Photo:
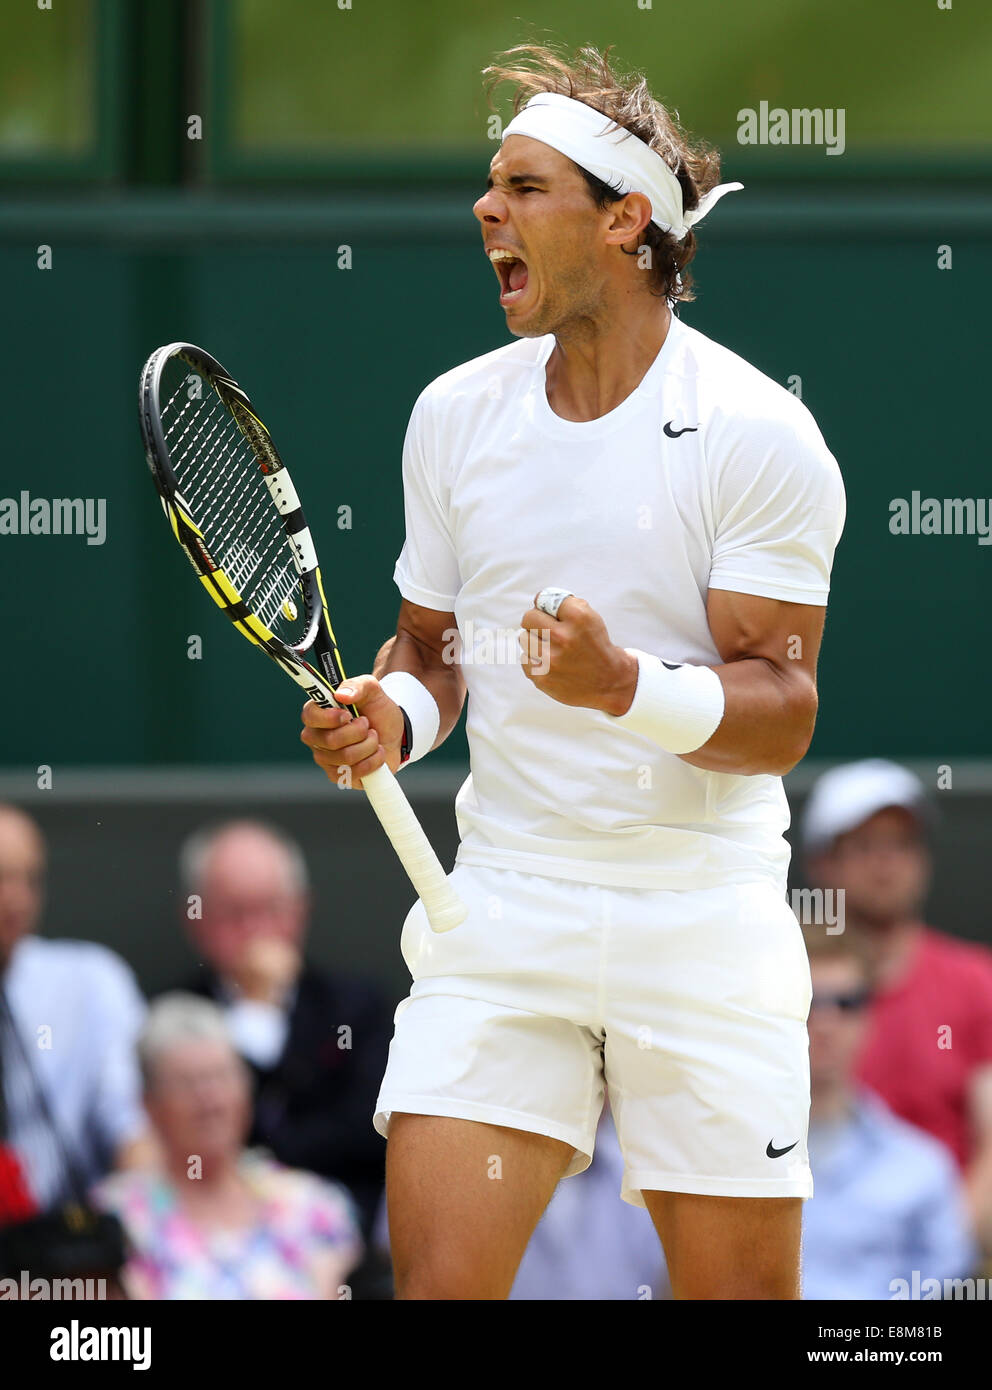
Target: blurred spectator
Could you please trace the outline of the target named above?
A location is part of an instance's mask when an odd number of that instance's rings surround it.
[[[527,1247],[508,1298],[518,1301],[604,1301],[670,1298],[670,1291],[659,1239],[647,1210],[623,1202],[620,1196],[624,1160],[607,1101],[600,1118],[592,1163],[585,1171],[560,1182]],[[383,1202],[375,1226],[375,1240],[380,1251],[389,1251],[388,1216]]]
[[[891,1299],[894,1279],[905,1279],[912,1288],[914,1270],[921,1280],[963,1278],[974,1272],[979,1259],[961,1179],[951,1152],[940,1142],[896,1117],[876,1095],[853,1080],[854,1061],[864,1039],[871,982],[871,960],[860,936],[849,926],[843,934],[827,935],[822,926],[804,926],[813,984],[813,1000],[809,1018],[812,1108],[809,1132],[809,1149],[815,1195],[803,1205],[803,1298],[808,1299]]]
[[[392,1034],[391,1013],[374,987],[344,974],[326,972],[308,963],[301,954],[310,910],[307,869],[299,846],[278,830],[256,822],[239,821],[196,833],[183,848],[180,861],[190,935],[204,965],[190,988],[220,1003],[234,1044],[253,1069],[256,1085],[251,1143],[265,1145],[283,1164],[306,1169],[347,1185],[358,1206],[365,1233],[369,1230],[384,1184],[384,1140],[373,1130],[372,1117]]]
[[[875,990],[856,1075],[882,1097],[897,1115],[936,1136],[953,1152],[964,1174],[971,1209],[984,1249],[992,1252],[992,954],[987,947],[953,938],[924,924],[921,914],[932,871],[928,835],[931,813],[922,784],[909,770],[881,759],[833,768],[818,780],[805,807],[802,826],[805,855],[811,881],[818,887],[844,890],[843,921],[864,933],[873,962]]]
[[[161,1150],[160,1166],[111,1176],[94,1190],[95,1201],[121,1218],[133,1249],[123,1276],[130,1297],[150,1299],[245,1299],[260,1300],[337,1298],[362,1249],[356,1213],[347,1191],[309,1173],[297,1172],[243,1146],[251,1121],[251,1078],[247,1067],[233,1046],[220,1009],[208,1000],[177,992],[154,1002],[139,1046],[147,1107]]]
[[[42,910],[45,849],[40,829],[31,818],[9,804],[0,808],[0,1144],[5,1144],[6,1191],[12,1190],[18,1167],[26,1190],[11,1217],[27,1217],[32,1209],[47,1211],[77,1194],[76,1189],[106,1174],[113,1167],[147,1157],[146,1123],[140,1100],[140,1080],[134,1048],[146,1008],[131,971],[117,955],[100,945],[80,941],[43,939],[34,934]]]

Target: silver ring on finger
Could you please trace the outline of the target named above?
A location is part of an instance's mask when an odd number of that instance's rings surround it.
[[[541,590],[537,597],[536,604],[537,609],[545,613],[552,618],[557,619],[559,608],[566,597],[573,596],[572,592],[562,588],[551,587]]]

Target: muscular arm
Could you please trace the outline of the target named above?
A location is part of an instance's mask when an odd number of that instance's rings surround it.
[[[384,644],[377,655],[373,668],[373,675],[379,680],[390,671],[405,671],[416,677],[430,692],[438,706],[440,725],[435,747],[444,742],[458,721],[465,698],[466,687],[458,662],[451,659],[454,635],[457,630],[455,615],[422,607],[403,599],[401,603],[396,634]]]
[[[402,600],[396,634],[385,643],[376,657],[373,674],[350,678],[336,693],[342,703],[354,705],[360,716],[354,720],[347,710],[321,707],[310,701],[304,706],[302,740],[311,750],[315,761],[340,787],[362,789],[362,777],[386,763],[394,773],[399,767],[403,722],[399,707],[381,688],[378,680],[391,671],[408,671],[428,689],[439,707],[440,725],[434,748],[444,741],[457,722],[465,698],[465,684],[458,662],[452,659],[456,622],[453,614],[425,608]]]
[[[704,770],[748,775],[761,774],[785,775],[802,759],[810,745],[817,711],[816,668],[826,613],[825,607],[796,604],[728,591],[709,590],[706,613],[713,640],[725,664],[714,667],[724,687],[726,706],[724,716],[717,730],[703,747],[683,756],[683,760]]]
[[[790,603],[728,591],[709,590],[707,605],[708,620],[714,643],[724,661],[714,668],[724,688],[725,712],[716,732],[697,750],[681,755],[686,762],[705,770],[747,775],[763,774],[784,775],[800,761],[810,744],[817,710],[816,666],[825,618],[825,607]],[[525,614],[521,624],[528,633],[538,633],[551,644],[549,658],[539,665],[525,653],[521,662],[525,673],[543,692],[562,703],[598,709],[617,717],[628,712],[639,680],[637,659],[611,641],[603,618],[585,601],[574,596],[565,599],[555,620],[535,608]],[[678,660],[677,654],[667,652],[654,654]]]

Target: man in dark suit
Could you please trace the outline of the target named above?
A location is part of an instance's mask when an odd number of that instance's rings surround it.
[[[306,962],[302,948],[310,912],[307,868],[299,846],[277,828],[253,821],[236,821],[198,831],[184,845],[180,859],[189,932],[201,966],[192,988],[222,1004],[235,1045],[252,1067],[256,1080],[254,1123],[249,1142],[266,1146],[281,1163],[310,1170],[344,1184],[353,1193],[365,1233],[369,1231],[384,1180],[384,1142],[374,1131],[371,1119],[392,1033],[391,1011],[373,984],[349,976],[326,972]]]

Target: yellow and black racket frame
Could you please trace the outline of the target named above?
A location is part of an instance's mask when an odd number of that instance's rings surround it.
[[[280,666],[317,704],[339,706],[332,693],[346,678],[328,614],[321,576],[308,526],[289,474],[263,422],[259,419],[246,392],[216,358],[194,344],[179,342],[163,346],[151,354],[142,370],[139,387],[139,422],[147,462],[172,532],[211,598],[241,633]],[[235,422],[253,452],[290,542],[304,606],[303,633],[298,643],[289,644],[278,638],[246,604],[231,578],[207,548],[201,529],[179,489],[163,428],[160,404],[161,379],[167,363],[178,357],[210,386]],[[319,660],[323,673],[304,659],[303,653],[312,651]],[[288,495],[295,505],[283,508],[274,498]],[[358,717],[354,706],[342,706]]]

